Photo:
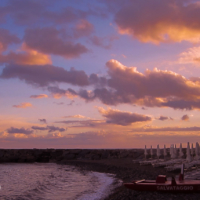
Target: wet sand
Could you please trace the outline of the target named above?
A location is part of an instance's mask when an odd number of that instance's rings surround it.
[[[137,180],[146,179],[155,180],[158,174],[166,174],[168,178],[173,175],[178,175],[178,173],[167,173],[164,168],[154,168],[151,166],[141,166],[138,164],[134,164],[131,158],[118,158],[116,159],[94,160],[75,160],[67,161],[63,164],[73,165],[83,170],[94,171],[106,173],[115,174],[117,179],[119,179],[125,182],[129,182],[133,180]],[[192,193],[188,194],[180,193],[170,193],[148,192],[143,192],[135,191],[127,189],[122,184],[112,191],[112,193],[104,200],[130,200],[134,199],[143,200],[180,200],[178,199],[185,200],[200,200],[200,193]]]

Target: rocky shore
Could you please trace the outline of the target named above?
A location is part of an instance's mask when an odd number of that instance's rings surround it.
[[[117,149],[113,150],[107,149],[97,149],[99,150],[91,149],[0,149],[0,163],[7,162],[23,163],[40,162],[55,162],[59,164],[63,164],[72,165],[77,167],[83,171],[96,171],[106,173],[114,174],[116,178],[121,180],[123,182],[129,182],[135,179],[150,179],[154,180],[159,174],[165,174],[168,176],[176,175],[171,173],[166,173],[166,170],[163,168],[154,168],[151,166],[141,166],[137,163],[133,163],[133,160],[140,160],[144,158],[144,151],[141,149]],[[143,192],[139,192],[130,190],[125,188],[122,183],[117,187],[112,192],[105,200],[130,200],[134,199],[145,200],[151,199],[156,200],[171,200],[180,199],[184,200],[189,199],[195,200],[200,199],[200,194],[195,193],[191,194],[181,194],[183,193],[175,194],[171,193]]]
[[[138,158],[143,157],[143,152],[145,152],[141,149],[114,149],[116,150],[108,149],[0,149],[0,163],[7,162],[23,163],[40,162],[63,162],[69,160],[83,160],[81,159],[90,160],[98,160],[116,158],[135,158],[140,159]]]
[[[122,182],[129,182],[133,180],[137,180],[146,179],[155,180],[158,174],[165,174],[169,177],[174,176],[179,174],[175,173],[167,173],[164,168],[154,168],[151,166],[142,166],[133,163],[132,159],[128,158],[117,158],[119,159],[94,160],[78,160],[68,161],[66,164],[75,166],[80,168],[80,170],[88,170],[114,174],[116,178],[122,180]],[[187,194],[181,193],[169,193],[147,192],[142,192],[130,190],[125,188],[122,183],[117,187],[112,192],[105,200],[160,200],[200,200],[200,194],[196,193]]]

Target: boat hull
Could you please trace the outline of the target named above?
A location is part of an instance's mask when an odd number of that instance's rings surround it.
[[[138,183],[134,182],[130,183],[124,183],[124,186],[130,189],[140,191],[150,191],[167,192],[184,192],[188,193],[195,192],[200,192],[200,181],[193,180],[191,181],[187,180],[189,181],[185,181],[179,182],[179,181],[175,184],[168,183],[168,182],[163,184],[151,183]]]

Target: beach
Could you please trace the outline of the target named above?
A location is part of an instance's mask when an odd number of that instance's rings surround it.
[[[134,199],[143,200],[173,200],[177,199],[188,200],[199,200],[200,194],[196,193],[184,194],[186,193],[170,193],[148,192],[143,192],[135,191],[127,189],[123,186],[123,182],[129,182],[133,180],[137,180],[146,179],[155,180],[158,174],[168,175],[167,177],[178,175],[178,173],[167,173],[164,168],[153,168],[151,165],[147,166],[142,166],[138,164],[133,163],[132,159],[128,158],[119,158],[115,159],[95,160],[75,160],[67,161],[66,164],[73,165],[77,167],[81,170],[96,171],[104,173],[116,174],[115,175],[116,178],[122,181],[111,193],[104,200],[130,200]]]
[[[150,165],[146,166],[142,166],[132,161],[135,160],[144,160],[144,149],[22,149],[0,149],[1,163],[56,163],[59,165],[67,166],[72,166],[84,174],[91,171],[105,173],[115,177],[115,181],[108,187],[108,191],[105,192],[106,197],[102,199],[109,200],[119,200],[138,199],[151,200],[160,199],[167,200],[180,199],[184,200],[188,199],[199,199],[200,194],[196,193],[187,194],[179,193],[169,193],[147,192],[142,192],[134,191],[127,189],[123,186],[123,182],[129,182],[133,180],[139,180],[144,179],[155,180],[158,175],[167,175],[167,177],[178,175],[180,173],[171,173],[167,172],[165,168],[155,168]],[[156,149],[153,149],[155,158]]]

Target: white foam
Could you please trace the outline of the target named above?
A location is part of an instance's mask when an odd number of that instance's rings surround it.
[[[113,184],[116,180],[116,179],[113,174],[108,174],[96,172],[89,172],[91,173],[87,175],[94,177],[92,178],[97,178],[97,184],[94,184],[94,180],[92,184],[93,186],[92,191],[88,192],[90,193],[85,194],[78,198],[78,200],[100,200],[108,196],[112,189],[114,189],[114,185]],[[118,185],[120,181],[119,179],[118,183]],[[116,183],[115,188],[117,185]]]

